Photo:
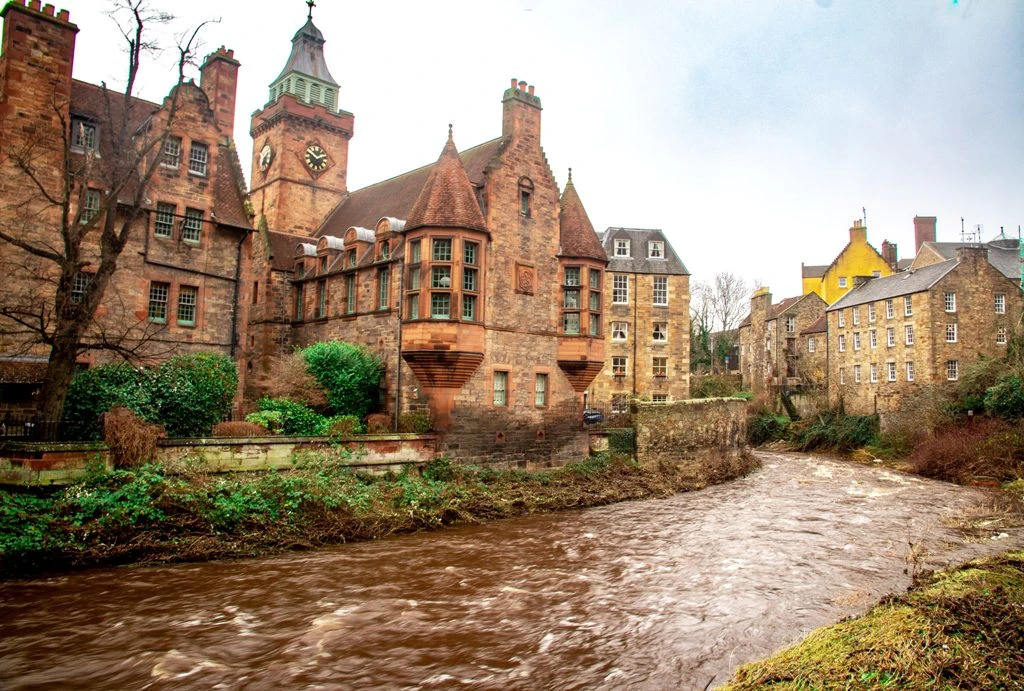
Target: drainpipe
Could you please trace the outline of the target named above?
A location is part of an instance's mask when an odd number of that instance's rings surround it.
[[[404,305],[404,258],[401,260],[396,260],[395,264],[398,270],[398,296],[397,313],[398,317],[397,324],[397,351],[396,374],[395,406],[394,417],[394,431],[397,433],[399,429],[399,421],[401,401],[401,373],[402,351],[402,312]]]
[[[633,332],[633,345],[632,392],[634,399],[637,394],[637,352],[638,344],[637,319],[639,296],[638,274],[634,271],[634,310],[632,330]]]
[[[236,265],[234,281],[232,318],[231,325],[231,337],[230,356],[234,360],[238,338],[237,328],[239,307],[240,279],[242,247],[251,230],[248,229],[243,232],[236,248]]]

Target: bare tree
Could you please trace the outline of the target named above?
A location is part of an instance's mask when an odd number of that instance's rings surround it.
[[[748,310],[751,286],[747,281],[729,272],[720,272],[710,281],[695,281],[691,287],[691,366],[695,371],[702,367],[711,369],[729,353],[738,340],[733,333]]]
[[[90,133],[100,140],[81,146],[88,135],[83,124],[71,121],[68,95],[54,92],[51,105],[59,133],[56,146],[43,137],[12,136],[16,123],[0,123],[0,146],[8,157],[7,169],[20,178],[13,187],[21,196],[0,201],[0,255],[6,284],[0,311],[0,337],[24,352],[49,351],[40,411],[43,420],[59,420],[78,356],[89,350],[109,350],[131,358],[158,328],[120,304],[120,295],[106,295],[120,258],[134,231],[145,224],[148,191],[178,110],[179,93],[187,66],[192,63],[200,26],[177,42],[177,82],[161,108],[133,97],[142,57],[156,46],[147,40],[146,30],[170,21],[171,15],[148,8],[146,0],[117,0],[112,13],[126,42],[128,61],[125,90],[117,93],[102,85],[101,126]]]

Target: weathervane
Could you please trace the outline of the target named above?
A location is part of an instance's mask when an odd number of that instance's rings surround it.
[[[309,8],[307,17],[310,21],[312,17],[312,10],[316,5],[314,0],[306,0],[306,4],[307,4]]]

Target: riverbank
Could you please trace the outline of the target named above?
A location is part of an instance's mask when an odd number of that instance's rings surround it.
[[[347,451],[328,448],[296,455],[294,471],[211,475],[152,465],[95,475],[52,494],[0,492],[0,578],[9,579],[104,565],[145,564],[258,556],[439,528],[445,525],[591,507],[622,501],[663,497],[701,487],[673,464],[645,469],[630,459],[604,454],[556,469],[532,472],[460,466],[443,459],[429,463],[421,473],[377,476],[354,472],[346,466]],[[760,464],[752,455],[747,454],[724,466],[709,482],[722,482],[748,473]]]
[[[1024,552],[1010,552],[1000,557],[968,563],[963,566],[918,578],[914,586],[903,596],[887,598],[862,617],[816,630],[800,643],[762,661],[741,667],[726,688],[735,691],[768,687],[782,689],[831,688],[1024,688]]]

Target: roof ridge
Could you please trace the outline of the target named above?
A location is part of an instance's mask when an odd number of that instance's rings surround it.
[[[347,193],[349,195],[364,191],[372,188],[424,170],[437,165],[438,160],[434,161],[392,176],[388,178],[375,182]],[[458,152],[460,158],[467,155],[484,146],[501,140],[503,137],[496,137],[471,147],[467,148]]]

